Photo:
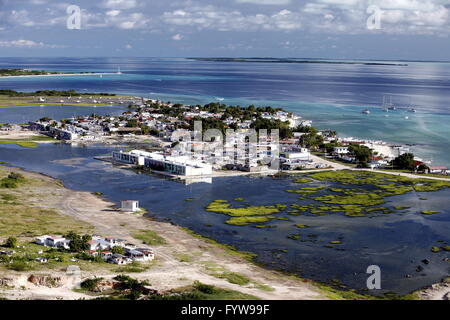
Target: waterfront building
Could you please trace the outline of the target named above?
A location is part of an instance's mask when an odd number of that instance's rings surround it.
[[[139,150],[134,150],[130,152],[117,151],[113,152],[113,160],[119,162],[131,164],[142,165],[147,168],[157,171],[166,172],[177,175],[184,176],[195,176],[208,175],[212,174],[212,165],[196,160],[194,160],[186,156],[170,156],[160,153],[151,153]]]
[[[134,200],[124,200],[126,201],[121,201],[121,211],[126,212],[135,212],[139,210],[139,202]],[[111,243],[115,245],[115,242]],[[113,240],[115,240],[116,239],[111,239]],[[110,239],[106,239],[109,240],[111,240]]]

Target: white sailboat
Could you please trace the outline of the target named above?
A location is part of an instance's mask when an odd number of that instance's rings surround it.
[[[383,95],[383,102],[382,106],[383,108],[383,112],[388,112],[389,110],[387,106],[386,105],[386,97],[387,96]]]
[[[388,110],[394,110],[398,109],[396,107],[392,102],[392,95],[390,95],[390,101],[388,105]]]
[[[119,75],[122,74],[120,67],[118,67],[117,75],[118,73]]]

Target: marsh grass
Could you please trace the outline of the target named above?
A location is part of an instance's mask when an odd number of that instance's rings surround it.
[[[150,230],[140,230],[133,233],[132,232],[132,237],[138,240],[141,240],[144,244],[157,246],[155,245],[163,245],[167,244],[166,240],[155,232]]]

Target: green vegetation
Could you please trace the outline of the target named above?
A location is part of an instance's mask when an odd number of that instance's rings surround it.
[[[18,140],[0,140],[0,144],[15,144],[22,147],[27,148],[36,148],[38,145],[38,143],[34,142],[29,142]]]
[[[242,217],[233,217],[224,222],[227,224],[239,226],[245,226],[258,223],[265,223],[271,220],[277,218],[273,216],[244,216]]]
[[[1,179],[0,182],[0,188],[3,188],[14,189],[18,187],[18,184],[25,182],[25,178],[20,174],[13,172],[11,172],[8,176]]]
[[[294,240],[297,240],[301,238],[301,235],[297,233],[298,234],[292,234],[287,236],[287,238]]]
[[[196,281],[191,285],[167,291],[164,294],[158,293],[149,288],[150,284],[146,281],[141,281],[125,275],[118,275],[112,279],[116,282],[113,289],[105,293],[97,299],[102,300],[258,300],[257,297],[232,290],[223,289]],[[87,283],[88,287],[86,291],[93,293],[94,292],[99,281],[95,278]]]
[[[93,238],[89,235],[80,235],[73,231],[69,231],[64,237],[68,240],[70,240],[69,246],[71,252],[75,252],[80,253],[90,249],[89,240],[90,242]]]
[[[166,240],[155,232],[150,230],[140,230],[132,234],[133,238],[140,240],[145,244],[154,246],[163,245],[167,244]]]
[[[415,168],[415,164],[414,155],[411,153],[406,153],[399,156],[393,160],[393,164],[396,169],[405,170],[414,170]]]
[[[57,142],[56,140],[50,137],[46,136],[41,136],[35,135],[37,136],[33,136],[21,139],[4,139],[0,140],[0,144],[15,144],[22,147],[27,148],[34,148],[38,146],[40,141],[41,142],[50,141]]]
[[[156,300],[259,300],[258,297],[242,293],[237,291],[219,288],[214,286],[205,284],[195,281],[193,285],[171,290],[164,295],[153,295],[149,297],[149,299]]]
[[[310,179],[303,178],[299,178],[292,181],[295,183],[308,183],[313,181]]]
[[[125,265],[121,266],[113,271],[120,273],[139,273],[143,272],[147,270],[152,266],[147,263],[146,264],[142,264],[136,261],[133,261],[132,263]],[[153,260],[152,264],[153,264],[155,260]]]
[[[287,190],[287,192],[292,193],[306,193],[304,194],[312,193],[316,193],[321,190],[325,189],[327,187],[306,187],[296,190],[291,190],[293,189]]]
[[[16,237],[8,237],[3,246],[7,248],[11,248],[13,249],[17,247],[18,241]]]
[[[278,213],[287,206],[282,205],[274,206],[254,206],[239,208],[230,207],[232,206],[225,200],[215,200],[206,207],[206,211],[225,214],[232,217],[224,223],[233,225],[242,226],[258,223],[262,223],[267,222],[276,217],[270,215],[272,214]]]
[[[401,296],[396,295],[388,293],[384,295],[379,297],[365,294],[358,293],[355,289],[347,290],[342,290],[342,288],[337,288],[336,286],[320,283],[315,283],[316,287],[318,287],[324,294],[328,298],[334,300],[421,300],[416,293],[409,294]]]
[[[224,273],[217,274],[213,274],[215,277],[220,278],[226,279],[229,282],[233,284],[241,285],[242,286],[246,285],[250,283],[250,279],[245,276],[238,273],[232,272],[222,272]]]
[[[227,200],[215,200],[206,207],[207,211],[225,214],[231,217],[225,223],[238,226],[256,224],[256,228],[262,229],[266,227],[264,224],[274,219],[281,220],[288,220],[288,218],[274,215],[290,208],[285,212],[291,215],[304,215],[319,216],[327,214],[339,213],[349,217],[365,217],[369,215],[384,215],[406,210],[411,207],[397,205],[392,207],[380,206],[386,204],[386,198],[411,192],[430,192],[450,188],[450,182],[423,178],[414,179],[406,177],[367,171],[344,170],[340,171],[326,171],[306,174],[304,178],[296,178],[293,182],[302,183],[317,181],[326,183],[333,182],[341,185],[330,187],[320,186],[286,190],[288,193],[301,194],[300,200],[310,200],[305,204],[277,204],[270,206],[233,207]],[[433,211],[423,211],[422,214],[433,214],[438,213]],[[298,235],[289,235],[290,239],[297,239]],[[321,195],[316,194],[321,191]]]
[[[98,284],[104,279],[100,277],[98,278],[90,278],[83,281],[80,285],[81,289],[92,292],[96,289],[98,285]]]
[[[1,194],[0,211],[0,234],[6,238],[11,236],[16,237],[26,236],[31,237],[46,234],[63,234],[72,230],[76,232],[89,232],[93,229],[85,223],[70,217],[61,215],[52,209],[42,208],[36,206],[31,203],[42,203],[46,202],[49,196],[49,191],[59,187],[52,181],[26,177],[20,174],[4,169],[0,169],[0,188],[8,188],[8,193]]]
[[[426,215],[431,215],[436,214],[441,212],[437,211],[427,210],[429,211],[421,211],[421,214]]]
[[[354,155],[359,164],[363,166],[363,167],[367,167],[367,164],[371,158],[373,154],[371,149],[363,145],[351,144],[348,149],[350,153]]]

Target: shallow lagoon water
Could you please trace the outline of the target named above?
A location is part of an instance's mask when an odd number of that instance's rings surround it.
[[[24,124],[30,121],[35,121],[44,117],[47,117],[58,120],[62,119],[93,114],[100,115],[120,115],[128,108],[121,106],[94,106],[90,107],[70,106],[41,106],[37,105],[35,106],[26,106],[8,107],[0,108],[0,123]]]
[[[352,218],[337,214],[318,216],[293,216],[283,212],[280,216],[289,218],[289,221],[274,220],[266,224],[274,228],[259,229],[252,226],[232,226],[224,223],[229,217],[224,215],[205,211],[205,206],[217,199],[228,200],[235,206],[289,204],[302,203],[297,194],[290,194],[285,190],[299,187],[292,178],[244,177],[216,178],[212,184],[202,183],[187,185],[154,176],[117,168],[108,163],[94,160],[94,156],[108,155],[112,149],[104,146],[76,147],[64,144],[42,145],[32,150],[12,145],[0,146],[0,161],[6,161],[12,165],[47,174],[62,180],[67,187],[77,190],[103,193],[106,198],[117,203],[124,199],[137,199],[155,218],[170,221],[221,242],[233,245],[242,250],[257,253],[256,261],[268,267],[288,271],[313,280],[329,281],[337,279],[349,287],[363,290],[366,286],[366,270],[369,265],[380,265],[382,272],[382,290],[403,294],[438,281],[450,274],[450,263],[442,260],[450,256],[449,252],[431,253],[431,247],[441,245],[438,240],[450,243],[450,211],[447,206],[450,189],[430,193],[416,192],[388,198],[386,206],[400,205],[412,207],[403,213],[359,218]],[[437,210],[442,212],[430,217],[418,213],[423,210]],[[323,247],[333,240],[342,240],[342,244],[331,248]],[[299,240],[288,239],[287,235],[301,233]],[[306,224],[311,228],[297,229],[294,224]],[[429,265],[421,264],[422,259],[430,259]],[[421,272],[415,272],[419,264],[425,269]],[[245,199],[241,202],[232,200],[240,197]],[[317,182],[311,186],[320,186],[324,183]],[[405,278],[405,274],[411,274],[412,278]],[[426,196],[426,201],[419,199]]]

